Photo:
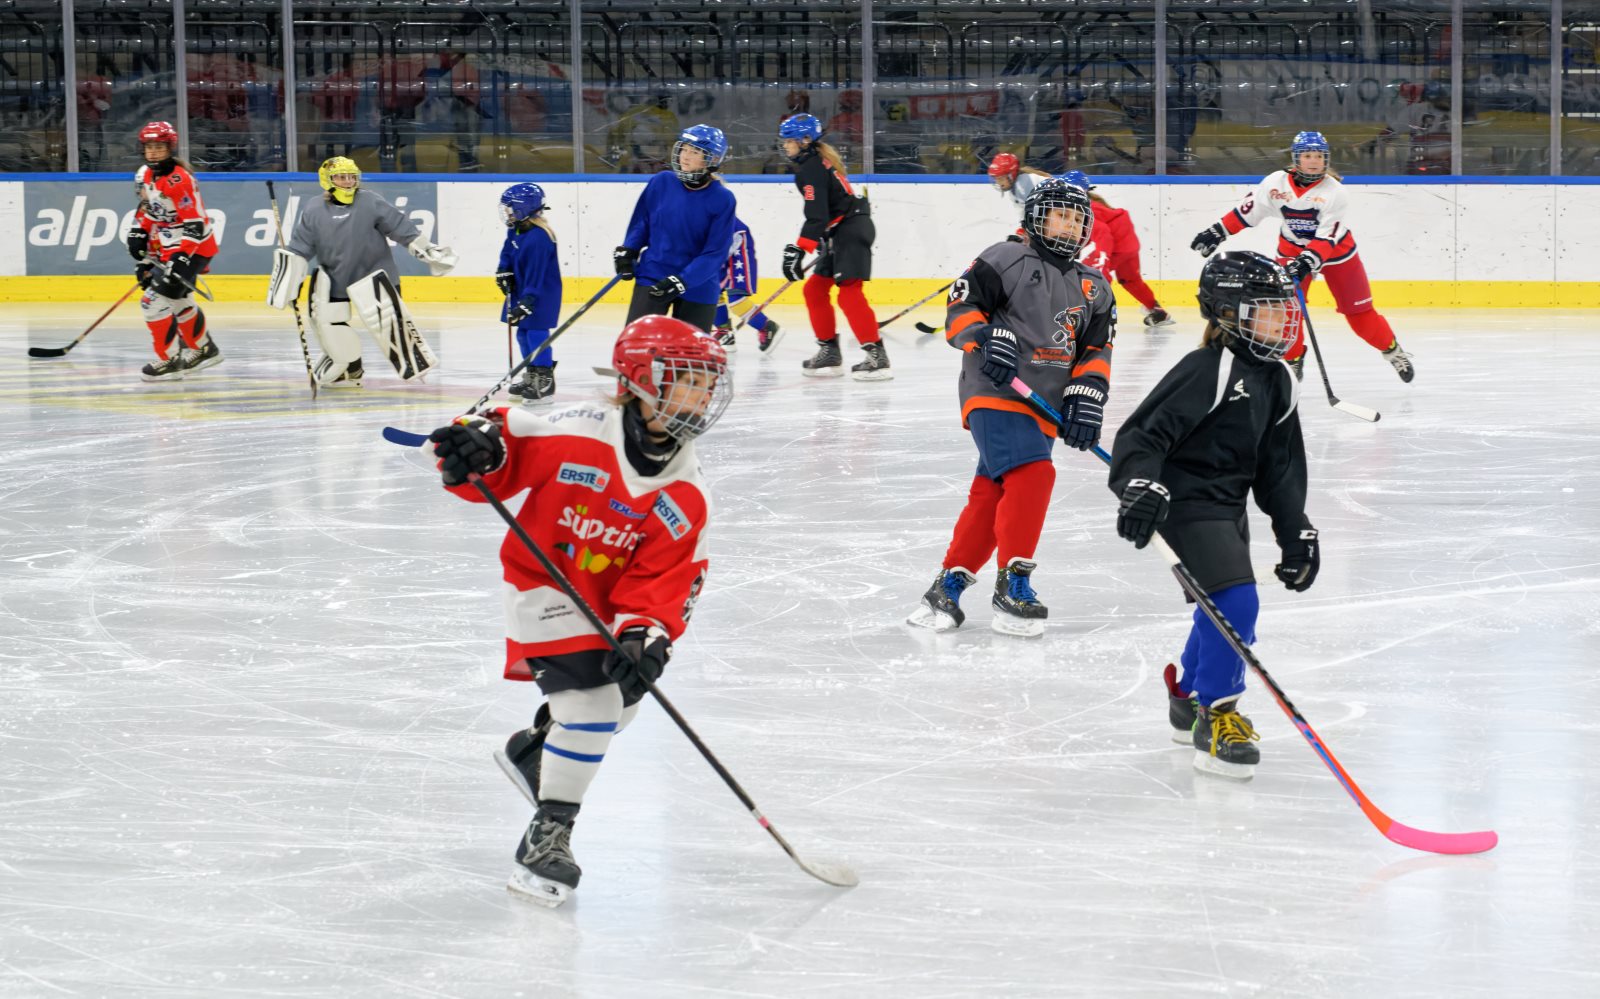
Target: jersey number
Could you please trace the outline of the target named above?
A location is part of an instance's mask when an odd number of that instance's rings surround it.
[[[962,277],[955,280],[952,285],[949,297],[950,303],[962,302],[967,299],[969,292],[969,284],[967,278]]]

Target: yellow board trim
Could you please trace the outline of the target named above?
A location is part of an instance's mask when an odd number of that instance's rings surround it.
[[[1579,309],[1600,308],[1600,282],[1430,281],[1373,281],[1374,302],[1381,308],[1548,308]],[[0,276],[0,302],[113,302],[132,286],[130,276]],[[414,276],[403,278],[404,297],[412,303],[500,303],[502,299],[491,277]],[[877,308],[899,308],[925,297],[948,279],[878,279],[868,285],[869,298]],[[218,301],[262,303],[265,297],[267,276],[217,275],[204,279]],[[1160,301],[1177,308],[1194,306],[1194,283],[1189,281],[1155,280],[1148,282]],[[606,283],[604,278],[568,278],[564,283],[564,299],[570,304],[586,301]],[[632,282],[622,282],[605,297],[604,303],[626,304],[632,295]],[[1311,304],[1325,309],[1334,306],[1323,282],[1312,285]],[[776,305],[799,306],[804,303],[797,283],[776,300]],[[762,282],[754,301],[762,301],[783,283],[777,279]],[[1118,286],[1117,301],[1125,309],[1137,309],[1137,303]],[[927,309],[937,314],[938,300],[929,303]],[[736,307],[741,310],[751,304],[746,299]]]

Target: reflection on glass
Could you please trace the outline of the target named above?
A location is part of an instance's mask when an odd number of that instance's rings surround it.
[[[65,88],[62,66],[63,20],[59,0],[21,0],[7,5],[0,23],[0,137],[0,171],[58,171],[66,169]]]
[[[1542,175],[1550,172],[1550,4],[1530,2],[1512,7],[1471,1],[1465,5],[1462,47],[1464,100],[1462,118],[1463,174]]]
[[[1600,174],[1600,3],[1568,1],[1562,7],[1561,91],[1562,143],[1561,173],[1590,176]]]

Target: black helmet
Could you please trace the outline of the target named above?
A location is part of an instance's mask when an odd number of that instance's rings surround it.
[[[1092,205],[1086,191],[1059,179],[1053,178],[1040,182],[1027,196],[1023,208],[1022,227],[1033,242],[1072,260],[1089,241],[1093,225]],[[1051,211],[1057,209],[1078,213],[1081,217],[1078,234],[1075,238],[1045,235],[1046,219]]]
[[[1264,255],[1251,251],[1234,251],[1215,255],[1206,262],[1201,273],[1197,297],[1202,317],[1217,324],[1221,329],[1242,341],[1252,355],[1264,361],[1280,360],[1294,343],[1300,324],[1300,306],[1294,284],[1283,267]]]

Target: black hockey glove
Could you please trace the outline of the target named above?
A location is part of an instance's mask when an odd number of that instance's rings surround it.
[[[515,271],[505,270],[496,272],[495,279],[496,283],[502,295],[509,298],[515,292]]]
[[[614,650],[609,652],[603,666],[606,676],[619,686],[627,703],[636,702],[647,694],[646,680],[653,684],[660,678],[672,653],[671,641],[660,627],[635,625],[624,629],[616,638],[627,656],[620,655]]]
[[[981,372],[998,388],[1006,387],[1016,377],[1018,368],[1018,341],[1015,333],[1006,328],[989,326],[981,333]]]
[[[194,291],[197,268],[191,255],[179,254],[167,261],[165,268],[155,274],[151,289],[157,294],[170,299],[183,299]]]
[[[1191,244],[1191,249],[1198,251],[1202,257],[1209,257],[1221,245],[1228,235],[1226,228],[1220,222],[1213,224],[1195,237]]]
[[[1307,590],[1315,580],[1320,566],[1319,532],[1309,526],[1297,531],[1297,536],[1281,543],[1282,560],[1275,568],[1274,573],[1290,591],[1301,592]]]
[[[624,246],[618,246],[614,251],[613,256],[615,272],[618,276],[626,280],[633,280],[635,276],[635,265],[639,257],[639,250]]]
[[[490,474],[504,464],[506,453],[498,424],[480,416],[461,416],[451,423],[432,432],[428,439],[434,443],[434,451],[443,482],[447,486],[461,485],[467,481],[469,473]]]
[[[786,280],[792,282],[798,282],[805,276],[802,269],[805,252],[798,246],[792,243],[785,246],[783,253],[782,273]]]
[[[148,254],[149,242],[149,234],[143,229],[137,226],[128,230],[126,237],[127,246],[130,256],[137,262],[143,262]]]
[[[153,283],[156,266],[153,262],[145,261],[137,265],[135,269],[136,281],[141,289],[148,290]]]
[[[513,325],[519,325],[531,316],[535,303],[532,298],[525,298],[510,305],[507,310],[507,323]]]
[[[1157,481],[1143,478],[1134,478],[1129,481],[1122,494],[1117,523],[1117,529],[1120,536],[1134,543],[1136,548],[1141,549],[1147,545],[1157,528],[1167,517],[1170,505],[1170,494],[1166,487]]]
[[[663,304],[672,302],[685,294],[686,287],[683,281],[677,275],[669,275],[652,286],[648,290],[651,297]]]
[[[1310,251],[1305,251],[1284,264],[1285,270],[1292,281],[1298,284],[1306,277],[1317,273],[1322,263],[1321,257]]]
[[[1100,439],[1103,419],[1103,407],[1106,397],[1105,392],[1095,386],[1084,384],[1074,384],[1067,388],[1062,404],[1062,438],[1064,444],[1084,452],[1096,445]]]

